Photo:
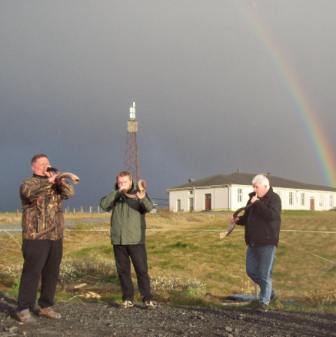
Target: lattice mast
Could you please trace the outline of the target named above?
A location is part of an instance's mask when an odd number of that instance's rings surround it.
[[[136,105],[134,101],[129,110],[129,118],[127,126],[127,146],[125,160],[125,168],[132,173],[133,178],[138,181],[140,178],[140,171],[139,156],[137,140],[138,124],[136,117]]]

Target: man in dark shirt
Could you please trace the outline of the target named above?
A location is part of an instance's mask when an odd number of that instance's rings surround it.
[[[260,293],[259,300],[257,304],[257,309],[263,311],[267,310],[271,299],[275,298],[275,293],[272,287],[272,272],[276,249],[279,241],[279,236],[281,220],[281,198],[275,193],[270,185],[268,178],[262,174],[258,174],[252,181],[254,192],[250,193],[246,210],[243,216],[231,219],[232,223],[245,226],[245,241],[247,245],[246,264],[246,270],[248,275],[260,288]]]

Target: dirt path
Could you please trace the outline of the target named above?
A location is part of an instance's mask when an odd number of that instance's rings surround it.
[[[145,337],[201,336],[254,337],[304,337],[329,337],[336,336],[336,314],[316,314],[277,312],[258,313],[243,309],[191,307],[174,307],[164,304],[159,305],[156,310],[147,310],[139,306],[132,309],[121,309],[114,305],[108,305],[104,303],[84,303],[64,302],[57,305],[58,311],[62,313],[63,319],[55,321],[37,317],[37,322],[32,325],[21,325],[9,316],[15,304],[12,300],[3,297],[0,303],[0,337],[7,337],[23,336],[32,337],[61,337],[65,336],[80,337],[134,336]]]

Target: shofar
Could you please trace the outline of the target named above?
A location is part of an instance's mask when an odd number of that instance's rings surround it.
[[[137,192],[144,197],[146,192],[147,186],[147,184],[145,180],[141,179],[139,179],[137,186]],[[136,194],[122,193],[129,198],[134,199],[138,199],[138,198],[137,194]]]
[[[80,178],[76,175],[74,173],[68,172],[59,172],[58,174],[57,172],[56,180],[66,179],[70,179],[71,180],[73,184],[78,184],[80,180]]]
[[[222,239],[223,239],[228,236],[232,233],[236,225],[235,221],[234,223],[230,224],[232,223],[229,224],[225,232],[220,232],[219,234],[219,238]],[[240,208],[235,211],[232,216],[233,218],[234,219],[238,217],[240,213],[241,213],[250,207],[253,204],[249,204],[249,205]]]

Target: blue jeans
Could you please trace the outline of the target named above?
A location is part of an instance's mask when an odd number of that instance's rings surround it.
[[[259,285],[260,289],[260,294],[259,299],[261,303],[268,305],[270,301],[271,297],[275,296],[272,287],[272,272],[273,264],[275,256],[276,246],[274,245],[252,246],[249,245],[247,249],[246,262],[246,270],[247,274],[255,283]]]

